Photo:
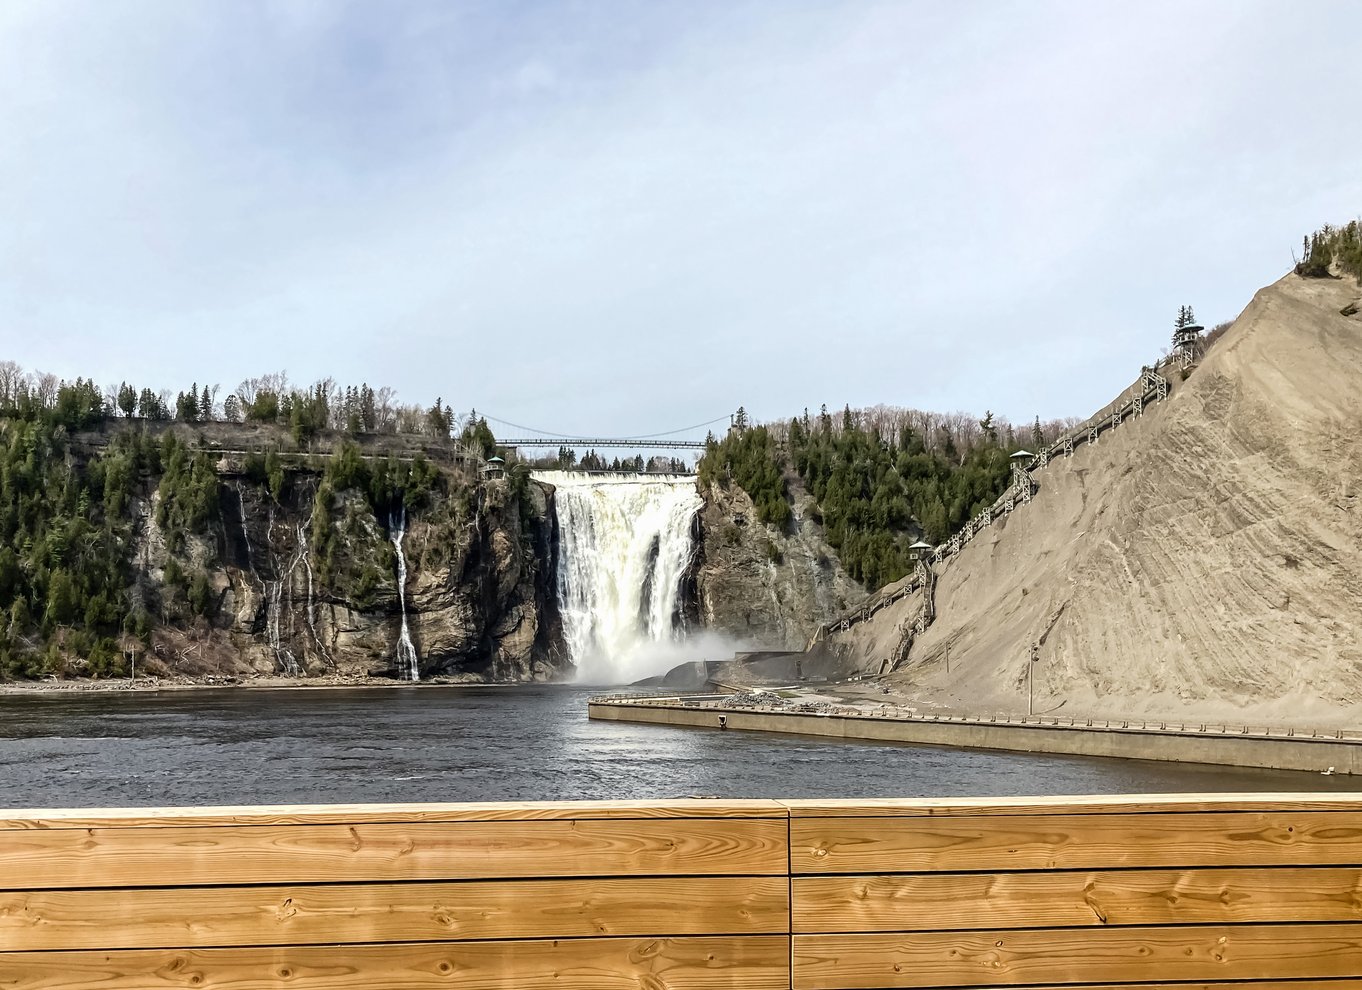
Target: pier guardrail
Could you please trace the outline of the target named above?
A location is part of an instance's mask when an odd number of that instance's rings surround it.
[[[1098,718],[1074,716],[1037,715],[1028,716],[1006,713],[959,714],[945,713],[917,713],[892,705],[862,706],[840,705],[823,702],[789,702],[782,698],[763,705],[732,705],[707,694],[642,695],[618,694],[594,696],[587,700],[590,705],[630,704],[639,702],[672,703],[731,712],[739,711],[764,714],[795,714],[871,718],[927,723],[997,724],[1034,727],[1164,732],[1177,734],[1250,736],[1254,738],[1352,740],[1362,741],[1362,729],[1259,725],[1162,718]]]
[[[1145,987],[1175,984],[1257,990],[1284,985],[1342,990],[1362,977],[1362,798],[1295,794],[921,800],[612,802],[191,809],[0,811],[0,984],[11,990],[131,990],[241,987],[328,990],[387,987],[421,990],[861,990],[908,987]]]

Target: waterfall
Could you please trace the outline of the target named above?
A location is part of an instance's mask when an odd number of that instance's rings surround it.
[[[301,671],[292,650],[283,645],[281,633],[282,592],[283,582],[279,580],[268,582],[267,633],[272,649],[286,676],[298,676]]]
[[[559,530],[557,589],[564,636],[581,679],[597,683],[623,683],[663,672],[679,658],[666,645],[676,643],[683,580],[693,558],[692,520],[702,503],[693,477],[672,475],[594,474],[575,472],[538,472],[535,477],[556,487],[555,504]]]
[[[389,523],[391,539],[396,551],[397,561],[397,579],[402,616],[400,637],[397,647],[397,664],[399,675],[414,682],[420,681],[418,656],[410,636],[405,599],[405,586],[407,578],[407,568],[403,547],[406,525],[405,508],[395,517],[390,514]]]
[[[296,658],[291,649],[284,645],[281,629],[283,606],[283,586],[292,572],[292,567],[284,574],[278,556],[273,550],[273,542],[275,519],[273,506],[271,504],[266,532],[266,543],[275,576],[274,580],[265,582],[266,596],[266,630],[268,639],[277,662],[286,676],[296,676],[301,672]]]
[[[310,514],[306,522],[299,524],[297,531],[300,559],[306,569],[307,581],[307,603],[305,617],[314,641],[323,660],[330,664],[331,659],[317,630],[314,591],[314,575],[310,563],[310,552],[307,531],[311,528],[312,515]]]
[[[238,496],[241,531],[245,545],[247,566],[248,570],[252,568],[252,549],[248,532],[246,511],[241,483],[237,481],[236,488]]]

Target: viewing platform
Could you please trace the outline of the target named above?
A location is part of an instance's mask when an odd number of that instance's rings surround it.
[[[1362,975],[1362,797],[1242,794],[1068,798],[801,801],[751,800],[30,811],[1,811],[0,984],[9,990],[154,990],[161,988],[336,990],[880,990],[887,988],[1067,987],[1071,990],[1180,984],[1256,990],[1290,984],[1302,990],[1344,990]]]

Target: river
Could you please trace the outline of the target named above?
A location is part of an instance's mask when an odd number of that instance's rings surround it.
[[[309,690],[230,689],[152,693],[66,693],[0,696],[0,807],[23,808],[309,803],[553,800],[613,798],[659,799],[693,795],[733,797],[883,797],[1285,790],[1344,791],[1358,786],[1345,777],[1108,759],[997,753],[588,721],[585,688],[546,686],[490,689],[408,688]]]

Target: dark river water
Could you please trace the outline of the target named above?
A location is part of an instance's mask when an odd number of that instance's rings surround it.
[[[588,721],[585,688],[530,687],[509,689],[217,690],[123,694],[0,696],[0,807],[16,808],[241,804],[665,798],[698,795],[733,797],[843,797],[980,796],[1246,790],[1345,790],[1357,786],[1344,777],[1133,761],[998,753]]]

